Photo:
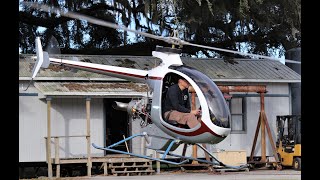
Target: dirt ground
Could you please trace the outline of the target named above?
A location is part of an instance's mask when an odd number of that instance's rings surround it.
[[[83,180],[103,180],[116,179],[123,180],[121,179],[140,180],[158,180],[169,179],[176,180],[180,179],[187,180],[213,180],[211,179],[218,180],[301,180],[301,171],[291,170],[293,169],[280,170],[259,169],[257,170],[244,171],[232,172],[215,172],[207,170],[189,170],[185,171],[179,170],[168,171],[160,172],[159,174],[155,173],[154,175],[130,176],[116,176],[110,175],[112,176],[95,175],[91,177],[83,176],[73,177],[51,178],[57,180],[74,180],[78,179]],[[32,180],[38,179],[46,180],[50,178],[42,176],[43,177],[33,178]],[[26,179],[19,179],[22,180],[28,180]]]

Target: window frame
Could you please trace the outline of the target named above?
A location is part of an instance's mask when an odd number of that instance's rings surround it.
[[[231,117],[230,118],[230,123],[231,132],[229,133],[236,134],[243,134],[247,133],[247,121],[246,106],[246,99],[245,97],[233,96],[227,101],[229,108]],[[232,113],[232,108],[231,101],[234,99],[241,99],[242,112],[241,114],[237,113]],[[234,114],[235,115],[239,116],[240,114],[242,117],[242,130],[233,130],[232,126],[233,122],[232,123]]]

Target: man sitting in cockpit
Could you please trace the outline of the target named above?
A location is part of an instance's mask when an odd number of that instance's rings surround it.
[[[190,85],[190,83],[185,79],[181,77],[180,77],[177,84],[175,84],[170,87],[169,88],[167,92],[166,97],[164,108],[164,115],[165,119],[174,120],[176,121],[180,124],[186,124],[191,128],[195,127],[199,122],[196,117],[201,115],[200,114],[201,110],[197,109],[198,110],[191,110],[189,95],[188,89]]]

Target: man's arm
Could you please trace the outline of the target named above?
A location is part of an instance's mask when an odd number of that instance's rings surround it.
[[[201,112],[201,109],[199,109],[191,110],[191,109],[190,98],[188,90],[186,93],[188,95],[188,99],[186,104],[186,108],[190,109],[191,111],[189,112],[197,116],[199,116]]]

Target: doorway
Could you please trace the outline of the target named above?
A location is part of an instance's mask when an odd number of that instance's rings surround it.
[[[112,103],[115,101],[126,103],[129,103],[131,99],[127,98],[107,98],[105,99],[104,100],[104,106],[106,118],[105,128],[106,138],[105,144],[108,146],[118,142],[129,136],[129,117],[127,112],[119,110],[117,110],[112,107]],[[127,151],[127,147],[126,147],[125,143],[121,143],[121,144],[115,147],[114,148],[114,149],[123,151]],[[115,154],[115,152],[105,151],[105,154]],[[128,148],[130,152],[130,150],[131,144],[127,142]]]

